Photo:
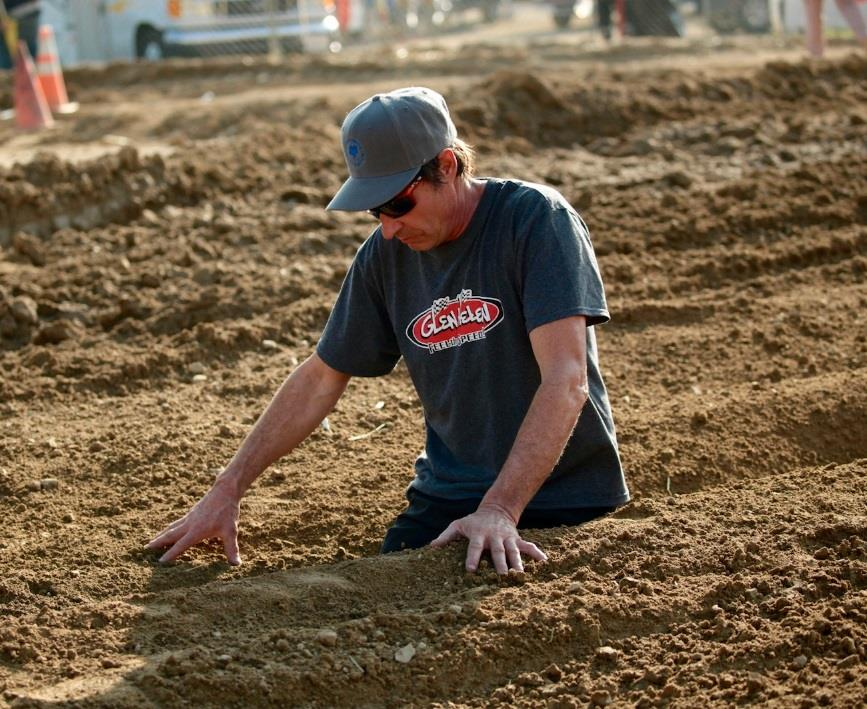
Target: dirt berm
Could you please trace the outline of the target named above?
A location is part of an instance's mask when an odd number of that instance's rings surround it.
[[[70,72],[69,85],[83,109],[28,145],[46,153],[0,170],[0,351],[0,706],[530,706],[865,706],[867,674],[867,58],[839,53],[826,62],[803,62],[795,52],[769,62],[741,47],[674,53],[649,43],[584,62],[561,47],[531,55],[516,48],[484,46],[361,60],[305,60],[217,74],[193,64]],[[590,226],[614,318],[597,332],[633,501],[612,516],[585,526],[527,533],[551,558],[516,577],[463,573],[464,546],[377,556],[381,535],[398,512],[424,437],[421,412],[404,367],[381,379],[353,381],[325,428],[259,480],[242,504],[240,568],[228,567],[216,545],[200,546],[166,568],[142,544],[203,494],[286,375],[313,349],[351,258],[373,225],[368,216],[325,213],[323,207],[344,176],[337,135],[345,111],[372,92],[409,83],[426,83],[446,94],[461,132],[478,148],[480,172],[548,182],[577,205]],[[94,152],[88,161],[68,161],[72,147]],[[7,123],[0,138],[20,144]]]

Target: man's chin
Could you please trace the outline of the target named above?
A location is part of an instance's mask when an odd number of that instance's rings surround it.
[[[418,252],[422,252],[429,251],[433,246],[427,242],[419,240],[402,240],[402,244],[410,249]]]

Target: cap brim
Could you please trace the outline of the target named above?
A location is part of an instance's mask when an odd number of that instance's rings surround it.
[[[402,191],[418,173],[419,167],[414,167],[404,172],[378,177],[359,178],[350,176],[344,183],[327,206],[326,210],[345,211],[363,211],[377,207],[387,202]]]

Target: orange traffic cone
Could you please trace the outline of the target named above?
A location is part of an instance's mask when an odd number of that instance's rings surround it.
[[[53,119],[41,86],[36,76],[34,65],[27,46],[23,41],[19,41],[15,64],[14,83],[14,99],[16,124],[21,128],[29,130],[53,126]]]
[[[74,113],[78,108],[78,104],[69,102],[58,54],[53,28],[49,25],[44,24],[39,27],[38,42],[37,70],[40,82],[49,106],[55,113]]]

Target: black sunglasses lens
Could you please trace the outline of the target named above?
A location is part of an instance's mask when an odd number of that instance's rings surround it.
[[[402,216],[409,212],[415,205],[415,200],[411,197],[406,197],[398,198],[378,208],[376,211],[392,218],[397,218]]]
[[[405,215],[416,206],[416,202],[411,193],[414,187],[421,179],[421,172],[419,172],[409,185],[400,194],[384,204],[368,210],[371,215],[378,219],[383,214],[391,218],[399,218]]]
[[[378,219],[383,214],[391,218],[398,218],[405,215],[415,207],[415,200],[410,196],[395,199],[379,207],[368,210],[371,215]]]

